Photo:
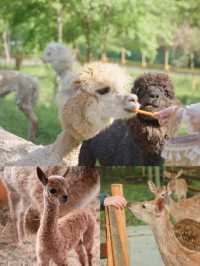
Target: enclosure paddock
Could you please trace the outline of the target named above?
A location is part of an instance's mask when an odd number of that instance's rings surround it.
[[[113,208],[115,207],[108,206],[106,208],[105,206],[106,228],[106,243],[101,246],[102,247],[101,252],[101,257],[107,257],[107,266],[130,266],[128,251],[128,241],[126,229],[125,214],[124,210],[118,209]],[[112,196],[123,196],[123,186],[120,184],[112,184],[111,187],[111,192]]]

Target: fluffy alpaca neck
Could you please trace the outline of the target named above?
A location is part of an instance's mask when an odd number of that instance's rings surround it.
[[[140,147],[142,151],[146,152],[144,153],[156,154],[160,155],[162,151],[164,145],[167,138],[167,132],[166,128],[162,127],[161,128],[155,120],[154,122],[146,121],[146,122],[141,120],[137,117],[133,117],[129,122],[129,130],[130,134],[134,139]]]
[[[54,70],[56,73],[56,74],[61,80],[65,78],[68,74],[72,72],[72,66],[67,63],[69,62],[62,61],[64,62],[60,61],[57,63],[52,64],[52,66]]]
[[[76,161],[76,166],[78,163],[78,156],[80,149],[81,143],[82,142],[76,139],[72,136],[65,130],[63,130],[58,136],[55,143],[52,147],[52,155],[54,158],[55,156],[58,161],[62,161],[63,159],[71,164],[75,165],[72,163]]]
[[[59,207],[54,203],[50,202],[48,198],[44,195],[44,208],[42,217],[40,225],[40,234],[44,234],[42,235],[45,236],[49,237],[49,235],[50,235],[54,236],[58,234],[57,223],[59,215]]]

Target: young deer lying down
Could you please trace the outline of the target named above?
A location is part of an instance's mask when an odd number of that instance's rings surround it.
[[[195,220],[200,222],[200,195],[194,196],[190,198],[184,199],[183,199],[179,202],[174,201],[171,196],[172,192],[169,187],[170,186],[156,187],[156,186],[153,182],[149,181],[148,183],[150,191],[154,194],[156,199],[161,198],[162,198],[167,195],[168,203],[168,208],[171,215],[172,215],[176,222],[178,222],[186,218]]]
[[[59,205],[67,204],[68,196],[65,186],[64,178],[60,176],[53,176],[47,177],[45,173],[38,167],[37,170],[37,174],[39,179],[43,185],[44,208],[39,229],[37,235],[36,247],[37,263],[38,266],[48,266],[50,261],[53,260],[56,265],[63,266],[68,266],[67,257],[68,253],[71,249],[75,249],[79,257],[80,262],[82,266],[85,266],[88,259],[88,265],[92,266],[92,250],[94,239],[95,220],[92,214],[89,210],[85,209],[74,210],[65,216],[59,219]],[[87,258],[86,260],[85,249],[87,254]]]
[[[165,206],[164,198],[160,198],[155,200],[137,203],[129,203],[128,206],[131,211],[137,218],[142,220],[150,225],[160,252],[163,261],[166,266],[200,266],[200,252],[189,249],[182,245],[180,241],[177,238],[175,234],[174,227],[170,220],[170,216],[168,211]]]

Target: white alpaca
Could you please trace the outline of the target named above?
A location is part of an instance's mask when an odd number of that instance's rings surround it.
[[[53,42],[49,44],[48,44],[43,53],[42,59],[45,64],[50,64],[54,70],[56,74],[57,80],[56,89],[55,91],[59,92],[63,90],[65,90],[66,86],[69,88],[75,74],[73,70],[75,62],[75,58],[73,55],[72,51],[67,47],[60,43]],[[59,104],[60,102],[58,98],[57,100],[59,102],[58,104],[58,108],[60,108]],[[58,93],[57,97],[57,99],[59,95]]]
[[[67,47],[66,47],[62,44],[54,42],[49,44],[48,45],[43,52],[42,59],[44,63],[46,63],[50,64],[56,73],[60,80],[66,81],[65,84],[67,84],[67,79],[68,74],[72,74],[73,66],[75,62],[75,59],[73,55],[71,50]]]
[[[46,146],[39,146],[26,141],[11,134],[0,128],[0,167],[7,165],[24,165],[34,166],[39,165],[43,166],[47,165],[55,165],[59,163],[63,160],[69,165],[77,165],[79,152],[82,141],[93,137],[106,128],[111,125],[114,119],[127,119],[133,116],[133,110],[139,108],[136,95],[128,93],[123,93],[129,81],[129,77],[119,66],[112,64],[96,63],[92,63],[85,66],[80,72],[73,75],[71,82],[59,93],[60,109],[59,116],[61,121],[62,131],[58,136],[54,144]]]
[[[37,174],[39,179],[43,185],[44,208],[39,229],[37,235],[36,245],[37,265],[40,266],[48,266],[51,259],[57,266],[68,265],[67,261],[68,253],[71,249],[75,249],[79,257],[79,260],[82,266],[86,266],[87,260],[89,266],[92,266],[92,251],[94,239],[95,220],[91,212],[86,209],[82,209],[76,210],[59,219],[59,206],[67,204],[68,198],[68,194],[66,190],[64,178],[60,176],[50,176],[49,179],[40,168],[37,168]],[[84,248],[87,251],[87,259],[85,255]]]
[[[0,98],[3,97],[12,92],[16,92],[16,103],[20,110],[22,111],[29,121],[28,136],[29,140],[35,138],[36,132],[37,132],[38,122],[36,115],[33,110],[33,107],[38,99],[39,85],[38,81],[35,77],[15,71],[3,70],[5,71],[0,71]]]

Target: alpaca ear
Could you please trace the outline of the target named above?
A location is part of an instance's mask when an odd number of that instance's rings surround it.
[[[148,181],[149,190],[154,194],[157,195],[157,191],[158,191],[156,186],[152,181]]]
[[[37,174],[37,175],[39,179],[44,186],[47,185],[48,181],[48,179],[46,175],[42,170],[40,167],[38,167],[36,168]]]
[[[70,168],[68,166],[66,170],[62,176],[65,177],[66,177],[70,170]]]

